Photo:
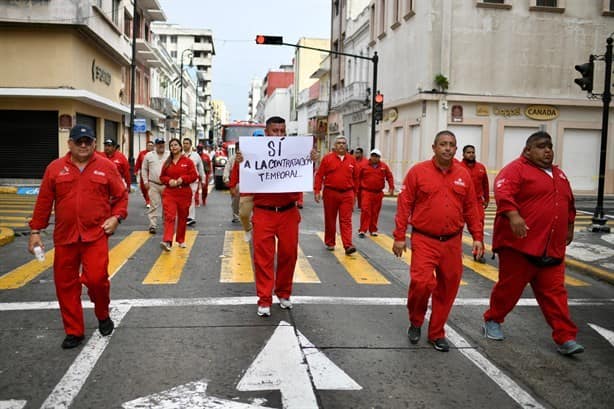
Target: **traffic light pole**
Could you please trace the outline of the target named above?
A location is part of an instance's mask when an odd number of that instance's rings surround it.
[[[605,71],[604,90],[602,96],[603,105],[600,154],[597,203],[592,220],[593,224],[590,229],[593,232],[610,232],[610,228],[606,226],[607,220],[604,215],[603,204],[605,180],[606,156],[608,130],[609,112],[609,107],[611,100],[611,81],[613,50],[613,39],[611,35],[607,40],[606,52],[604,56],[605,64]]]
[[[129,130],[128,158],[130,171],[133,183],[136,180],[134,168],[135,163],[134,152],[134,136],[135,98],[135,82],[136,60],[136,37],[137,27],[134,26],[134,22],[136,21],[136,17],[133,18],[132,39],[131,49],[132,53],[130,75],[131,80],[130,85],[130,107]],[[133,5],[133,16],[137,16],[137,0],[134,0]]]
[[[260,35],[256,37],[256,43],[262,45],[281,45],[323,52],[329,54],[345,56],[371,61],[373,64],[373,75],[372,86],[373,86],[371,94],[372,98],[371,103],[371,149],[375,149],[375,97],[377,93],[377,84],[378,58],[377,52],[371,57],[329,50],[313,47],[301,45],[286,43],[283,42],[282,37],[276,36],[264,36]]]

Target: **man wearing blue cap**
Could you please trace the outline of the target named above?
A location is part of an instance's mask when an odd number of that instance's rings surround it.
[[[69,151],[66,155],[51,162],[46,168],[30,225],[31,229],[28,250],[33,253],[35,247],[45,248],[41,238],[41,229],[48,227],[51,211],[55,209],[55,226],[53,236],[55,251],[53,271],[55,285],[66,336],[61,346],[65,349],[77,347],[83,341],[85,329],[81,300],[82,284],[88,287],[88,294],[94,305],[94,311],[99,323],[99,332],[104,336],[110,335],[115,327],[109,315],[110,285],[108,274],[108,236],[112,235],[120,223],[127,215],[128,193],[115,164],[100,155],[95,155],[96,140],[93,130],[87,126],[77,125],[71,129],[68,144]]]

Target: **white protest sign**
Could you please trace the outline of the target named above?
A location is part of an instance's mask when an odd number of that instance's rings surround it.
[[[240,193],[275,193],[313,191],[313,163],[310,157],[313,141],[312,136],[292,136],[290,137],[240,137],[240,150],[243,156],[243,160],[239,167]]]

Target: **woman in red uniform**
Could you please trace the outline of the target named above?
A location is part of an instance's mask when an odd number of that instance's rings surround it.
[[[192,198],[192,191],[189,184],[196,181],[198,177],[194,164],[189,158],[182,155],[182,146],[180,140],[176,138],[172,138],[169,142],[170,155],[163,165],[160,176],[160,180],[166,187],[162,195],[162,199],[164,219],[164,227],[163,240],[161,243],[161,248],[166,251],[170,251],[172,246],[173,237],[175,229],[175,223],[177,223],[176,241],[181,248],[185,248],[185,240],[186,224],[190,205]]]

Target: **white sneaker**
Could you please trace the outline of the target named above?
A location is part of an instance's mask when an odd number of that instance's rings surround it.
[[[257,313],[258,316],[263,317],[268,317],[271,315],[270,311],[270,307],[268,307],[258,306]]]
[[[252,232],[251,230],[244,233],[244,241],[246,242],[250,242],[252,238]]]
[[[185,248],[187,247],[185,243],[179,243],[178,246],[180,248]]]
[[[161,248],[165,251],[170,252],[171,250],[171,244],[168,242],[164,242],[164,241],[160,243]]]
[[[293,307],[292,302],[289,300],[291,299],[283,298],[279,298],[280,306],[283,309],[292,309]]]

